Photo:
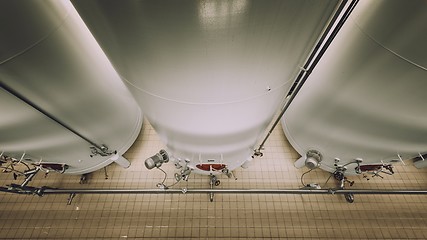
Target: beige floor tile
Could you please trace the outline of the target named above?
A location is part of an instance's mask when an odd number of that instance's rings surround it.
[[[341,195],[273,195],[215,194],[215,202],[209,202],[208,194],[154,195],[77,195],[71,205],[67,205],[67,195],[49,195],[42,197],[0,193],[0,239],[50,239],[137,238],[151,238],[240,239],[281,238],[296,239],[427,239],[427,195],[357,195],[355,203],[348,204]],[[129,169],[123,169],[115,165],[107,166],[107,180],[103,169],[90,174],[87,185],[78,184],[80,176],[71,176],[52,173],[47,176],[37,176],[30,185],[72,188],[154,188],[164,177],[163,173],[155,169],[150,171],[146,170],[143,163],[144,159],[164,147],[149,123],[146,120],[139,138],[125,156],[133,163]],[[220,188],[301,188],[300,177],[307,170],[294,168],[293,162],[299,157],[286,140],[280,126],[273,133],[267,143],[263,158],[254,160],[251,167],[245,170],[239,169],[234,172],[238,180],[220,177],[221,183]],[[427,170],[419,170],[408,164],[406,166],[396,165],[396,175],[368,179],[361,176],[352,177],[357,188],[404,188],[425,188],[427,184]],[[327,187],[335,187],[333,178],[326,182],[330,174],[319,170],[314,170],[304,176],[304,182],[316,182]],[[188,182],[181,182],[174,186],[179,189],[186,188],[207,188],[209,181],[206,176],[192,175]],[[164,165],[164,170],[168,173],[166,184],[173,183],[174,165]],[[13,180],[9,174],[0,174],[0,185],[20,182]]]

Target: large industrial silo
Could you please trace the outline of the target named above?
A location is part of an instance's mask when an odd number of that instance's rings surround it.
[[[125,167],[129,166],[129,162],[120,156],[132,145],[140,131],[142,122],[141,110],[88,29],[69,1],[54,1],[1,1],[0,6],[0,28],[2,32],[0,40],[0,82],[2,88],[0,92],[0,152],[3,158],[21,160],[34,164],[47,163],[43,166],[59,164],[66,166],[65,173],[74,174],[82,174],[96,170],[115,161]]]
[[[425,1],[360,1],[324,55],[291,104],[282,121],[286,135],[292,145],[303,157],[295,163],[302,167],[309,151],[319,151],[322,156],[320,167],[333,173],[339,166],[347,165],[347,173],[352,174],[361,169],[356,165],[388,164],[416,157],[421,158],[427,150],[427,114],[425,110],[427,81],[427,5]],[[419,167],[426,166],[424,160],[415,164]]]
[[[209,174],[235,169],[251,159],[255,145],[283,101],[293,81],[337,5],[337,1],[252,1],[248,0],[218,1],[84,1],[74,0],[73,4],[135,97],[145,115],[167,146],[169,153],[178,166],[187,167],[198,173]]]

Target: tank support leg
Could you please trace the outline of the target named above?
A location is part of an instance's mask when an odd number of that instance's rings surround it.
[[[73,200],[76,195],[75,193],[71,193],[68,198],[67,201],[67,205],[71,205],[71,204]]]
[[[109,177],[107,173],[107,166],[105,166],[104,169],[104,173],[105,179],[108,179]]]
[[[122,156],[118,154],[115,154],[111,159],[117,164],[126,169],[127,168],[129,168],[131,164],[127,159]]]
[[[86,174],[82,174],[80,178],[79,184],[84,184],[88,183],[88,181],[90,173],[84,173]]]
[[[218,180],[216,176],[211,174],[210,177],[210,189],[213,189],[215,185],[216,186],[219,186],[220,184],[220,180]],[[215,193],[211,192],[209,193],[210,201],[211,202],[213,202],[214,198],[214,194]]]

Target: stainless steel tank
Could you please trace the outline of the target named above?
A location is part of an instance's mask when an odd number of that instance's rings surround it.
[[[0,49],[0,81],[2,88],[0,94],[0,151],[4,155],[26,159],[35,163],[44,162],[65,164],[69,167],[64,173],[81,174],[96,170],[114,161],[126,167],[130,163],[120,156],[132,145],[141,130],[142,116],[139,107],[100,47],[70,2],[54,0],[50,1],[0,1],[1,28]]]
[[[215,174],[224,170],[232,170],[240,166],[250,159],[255,145],[283,101],[296,75],[335,8],[338,1],[252,1],[248,0],[216,1],[83,1],[76,0],[72,2],[128,86],[140,105],[143,112],[167,146],[171,157],[178,166],[186,166],[201,174]]]
[[[295,163],[299,166],[303,166],[307,153],[313,150],[320,152],[322,156],[320,167],[331,172],[335,171],[337,165],[349,164],[347,173],[355,173],[358,161],[362,164],[387,164],[418,156],[427,151],[427,120],[425,90],[427,86],[427,7],[426,1],[398,1],[390,0],[384,1],[376,0],[374,1],[360,1],[339,33],[290,106],[282,121],[285,133],[291,144],[303,157]]]

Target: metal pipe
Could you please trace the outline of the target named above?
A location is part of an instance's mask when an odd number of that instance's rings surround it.
[[[21,187],[25,187],[33,178],[40,170],[42,168],[38,167],[37,168],[24,172],[24,174],[26,177],[26,178],[22,184],[21,183]]]
[[[340,19],[337,19],[344,9],[344,8],[348,1],[343,1],[340,5],[337,11],[319,40],[311,54],[296,78],[294,84],[291,88],[289,98],[286,102],[282,110],[270,129],[263,141],[255,151],[255,156],[256,153],[261,151],[267,140],[277,125],[295,97],[323,55],[326,51],[336,35],[339,31],[358,2],[358,0],[353,0],[346,9],[344,13]],[[331,28],[336,24],[335,28]]]
[[[69,126],[42,108],[31,101],[27,98],[10,87],[4,83],[0,81],[0,87],[27,104],[44,115],[60,125],[79,137],[81,138],[102,152],[104,152],[104,148],[96,143],[92,141]]]
[[[50,189],[48,188],[43,190],[43,194],[116,194],[208,194],[212,193],[235,194],[351,194],[373,194],[378,195],[393,194],[404,195],[402,194],[411,195],[420,195],[427,194],[427,190],[419,189],[376,189],[316,189],[313,190],[309,189]]]

